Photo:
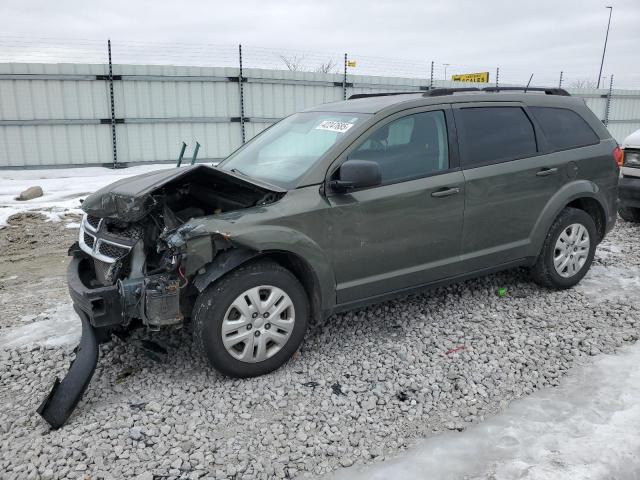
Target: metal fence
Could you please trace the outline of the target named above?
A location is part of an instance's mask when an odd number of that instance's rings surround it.
[[[112,64],[109,48],[109,63],[0,63],[0,168],[109,164],[118,165],[146,162],[176,161],[183,141],[189,145],[185,155],[190,157],[197,142],[201,145],[197,160],[209,162],[224,158],[240,145],[282,117],[305,108],[343,99],[354,93],[426,90],[433,87],[470,85],[441,79],[435,62],[427,63],[416,76],[356,75],[347,54],[340,57],[340,64],[332,57],[328,60],[312,59],[314,67],[304,68],[304,61],[290,56],[279,60],[289,69],[247,68],[247,53],[240,48],[235,53],[237,66],[212,67],[157,65]],[[614,90],[614,77],[610,74],[607,89],[567,89],[574,95],[582,97],[620,143],[627,134],[640,128],[640,90]],[[500,69],[496,69],[489,84],[473,84],[479,86],[504,84]],[[545,86],[565,86],[561,74],[554,85],[547,82]],[[259,64],[249,56],[248,65]]]

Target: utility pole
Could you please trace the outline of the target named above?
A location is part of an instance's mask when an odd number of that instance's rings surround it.
[[[447,63],[443,63],[444,69],[444,80],[446,81],[448,80],[447,75],[447,67],[451,65]]]
[[[613,7],[611,6],[607,6],[606,8],[610,10],[609,14],[608,25],[607,27],[605,39],[603,51],[598,79],[597,84],[597,88],[599,88],[602,74],[603,65],[605,57],[606,50],[608,38]]]

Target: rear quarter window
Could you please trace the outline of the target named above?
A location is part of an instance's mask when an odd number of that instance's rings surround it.
[[[529,109],[537,121],[552,149],[555,150],[562,150],[597,144],[600,140],[597,135],[583,118],[575,112],[571,110],[563,108],[547,107],[529,107]]]
[[[522,108],[518,107],[477,107],[461,108],[455,112],[455,118],[459,131],[462,166],[467,169],[475,167],[508,161],[537,154],[536,138],[532,123]]]

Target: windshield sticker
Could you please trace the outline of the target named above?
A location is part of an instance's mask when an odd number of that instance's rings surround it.
[[[350,129],[355,124],[346,122],[332,121],[327,120],[321,122],[315,129],[324,130],[335,131],[333,132],[343,133]]]

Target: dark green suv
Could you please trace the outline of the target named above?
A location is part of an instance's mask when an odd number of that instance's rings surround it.
[[[202,165],[161,171],[116,182],[86,198],[79,242],[70,249],[69,289],[84,326],[79,355],[68,376],[46,399],[40,411],[51,424],[61,424],[90,379],[97,357],[97,343],[110,339],[110,334],[140,326],[152,329],[178,327],[191,318],[196,343],[217,370],[237,378],[261,375],[278,368],[298,349],[309,322],[396,295],[517,266],[530,266],[534,280],[549,289],[575,286],[590,267],[596,246],[615,223],[619,169],[615,160],[617,145],[603,125],[581,101],[558,89],[460,91],[438,89],[424,93],[355,95],[347,101],[324,105],[285,118],[244,145],[215,168]]]

